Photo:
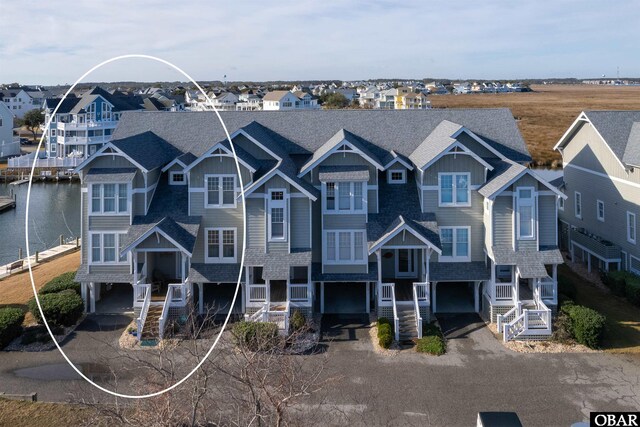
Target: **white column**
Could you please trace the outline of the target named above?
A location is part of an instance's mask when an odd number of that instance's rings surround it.
[[[367,313],[370,313],[370,282],[366,282],[366,309]]]
[[[266,280],[265,282],[266,286],[266,300],[265,302],[270,304],[271,300],[270,295],[270,280]]]
[[[433,286],[432,305],[432,312],[435,313],[436,313],[437,307],[437,300],[436,296],[437,292],[437,286],[438,282],[432,282]]]
[[[88,310],[89,305],[88,296],[88,285],[86,282],[82,282],[81,285],[81,296],[83,300],[84,304],[84,311],[87,312]]]
[[[184,253],[180,252],[181,260],[181,283],[185,283],[186,279],[186,256]]]
[[[89,312],[91,313],[95,313],[95,301],[96,303],[95,296],[95,283],[90,281],[89,286],[90,301]]]
[[[200,314],[204,314],[204,303],[203,299],[204,295],[203,288],[203,283],[198,283],[199,301],[199,312]]]
[[[325,307],[325,295],[324,282],[321,282],[320,285],[320,289],[321,299],[320,303],[321,313],[324,313]]]
[[[377,265],[378,275],[378,283],[381,283],[382,281],[382,274],[381,255],[381,249],[378,249],[376,252]]]
[[[241,310],[243,314],[246,312],[246,296],[245,298],[246,290],[246,285],[245,283],[241,283],[241,287],[240,291],[241,295],[240,294],[241,302]]]
[[[482,282],[475,282],[474,287],[474,308],[477,313],[481,312],[480,311],[479,296],[479,291],[480,283]]]
[[[515,278],[514,291],[513,289],[514,295],[514,304],[515,304],[520,300],[519,293],[519,279],[520,281],[518,269],[516,267],[515,272]]]
[[[132,283],[137,284],[139,280],[139,275],[137,258],[137,254],[136,249],[132,251],[133,271],[133,277],[134,279]]]

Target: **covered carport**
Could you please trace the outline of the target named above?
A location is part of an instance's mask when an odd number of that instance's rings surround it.
[[[374,295],[372,291],[376,288],[372,285],[377,279],[377,269],[375,263],[370,263],[367,272],[359,273],[323,273],[321,263],[313,263],[312,268],[312,279],[316,284],[316,290],[315,294],[319,296],[316,307],[321,313],[346,314],[362,314],[370,312]]]
[[[99,289],[99,298],[95,304],[95,313],[100,314],[129,314],[134,312],[133,303],[133,288],[131,284],[127,283],[104,283],[100,284],[96,284],[96,289]]]
[[[189,279],[193,286],[193,293],[194,303],[197,304],[199,314],[205,314],[208,309],[219,315],[226,315],[231,308],[231,304],[235,293],[240,273],[240,264],[214,264],[192,263],[189,272]],[[243,294],[244,290],[244,274],[242,274],[241,280],[241,284],[233,309],[233,314],[243,314],[245,310]]]
[[[429,270],[429,280],[431,284],[431,308],[433,313],[466,313],[481,312],[481,287],[483,282],[491,279],[491,272],[484,262],[479,262],[449,263],[430,263]]]

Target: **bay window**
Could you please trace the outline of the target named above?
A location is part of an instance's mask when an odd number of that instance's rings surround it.
[[[517,235],[519,240],[535,240],[536,211],[535,213],[535,196],[533,187],[517,188],[517,197],[516,201],[517,207]]]
[[[129,211],[128,203],[129,195],[129,191],[128,184],[121,183],[119,184],[110,183],[108,184],[91,184],[91,214],[127,214]]]
[[[366,193],[365,182],[360,181],[354,182],[340,181],[342,182],[328,182],[324,183],[324,208],[325,212],[336,213],[363,212],[365,208]]]
[[[440,258],[440,262],[455,261],[470,261],[470,227],[440,227],[440,236],[442,251]]]
[[[206,239],[205,248],[205,262],[214,263],[235,263],[237,259],[236,252],[236,228],[205,228],[205,235]]]
[[[325,234],[325,241],[324,260],[325,264],[365,264],[367,261],[365,250],[365,231],[327,231]]]
[[[470,181],[470,173],[438,173],[439,185],[439,206],[470,206],[471,204],[469,181]]]
[[[210,208],[223,208],[236,207],[237,194],[236,189],[236,175],[205,175],[206,192],[205,193],[205,207]]]

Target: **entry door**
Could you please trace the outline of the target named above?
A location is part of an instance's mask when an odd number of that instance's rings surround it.
[[[396,249],[396,277],[417,277],[417,249]]]

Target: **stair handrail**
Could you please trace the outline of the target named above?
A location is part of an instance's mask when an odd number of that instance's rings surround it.
[[[415,319],[416,317],[416,325],[417,335],[418,339],[422,338],[422,323],[423,321],[421,316],[417,289],[418,283],[413,283],[413,295],[414,309],[416,314]]]
[[[256,312],[249,316],[248,321],[255,322],[257,322],[264,321],[264,317],[267,310],[268,303],[265,302],[260,309],[256,311]]]
[[[525,310],[511,322],[505,324],[504,327],[503,340],[505,343],[516,337],[527,329],[526,327],[528,311],[529,310]],[[522,325],[521,327],[518,327],[518,323]]]
[[[171,298],[172,300],[171,294],[172,294],[171,290],[171,286],[169,286],[165,299],[161,315],[159,319],[159,338],[163,340],[166,323],[168,319],[169,315],[169,309],[171,305]]]
[[[146,289],[145,296],[141,310],[139,316],[136,320],[137,326],[137,338],[139,342],[142,336],[144,325],[146,321],[147,316],[151,301],[151,288],[147,283]]]
[[[516,319],[520,313],[519,314],[520,303],[516,303],[510,310],[503,314],[498,314],[496,319],[498,332],[499,333],[503,332],[503,327],[512,321],[507,320],[512,316]]]
[[[391,283],[391,290],[392,302],[394,321],[394,332],[395,340],[399,342],[399,318],[397,310],[396,300],[395,293],[395,283]]]

